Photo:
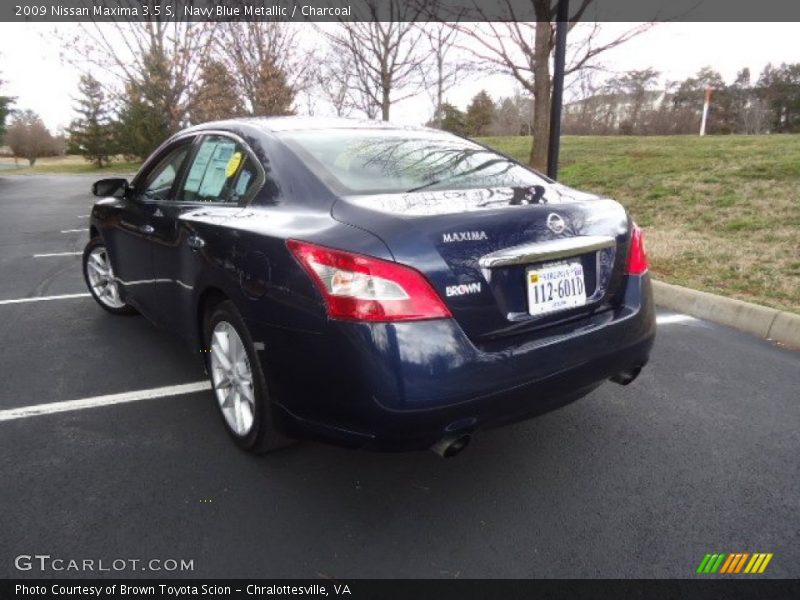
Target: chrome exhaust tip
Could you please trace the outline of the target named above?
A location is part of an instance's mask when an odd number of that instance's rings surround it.
[[[610,378],[610,381],[624,386],[630,384],[638,377],[641,372],[642,368],[641,366],[636,366],[631,368],[621,371],[615,375]]]
[[[468,434],[445,436],[429,448],[435,453],[444,458],[450,458],[454,457],[463,451],[468,445],[471,440],[471,436]]]

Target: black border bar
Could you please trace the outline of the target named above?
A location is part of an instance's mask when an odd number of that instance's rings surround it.
[[[318,21],[459,21],[468,22],[548,20],[537,18],[533,0],[3,0],[0,4],[0,22],[13,22],[142,21],[154,19],[165,21],[281,21],[291,22]],[[800,22],[800,3],[795,0],[651,0],[593,0],[585,7],[583,0],[572,0],[571,12],[585,22],[691,21],[698,22]],[[550,0],[552,17],[554,21],[557,0]]]
[[[314,599],[337,598],[352,600],[477,600],[486,599],[519,600],[559,599],[580,600],[628,599],[667,600],[721,599],[730,600],[786,600],[800,598],[800,579],[762,579],[732,577],[728,578],[672,580],[642,579],[636,580],[590,579],[568,580],[549,579],[531,580],[335,580],[324,579],[302,580],[235,580],[71,579],[49,580],[18,579],[0,581],[0,597],[4,600],[30,598],[61,600],[68,598],[125,598],[132,600],[157,597],[238,599],[277,598]],[[132,592],[120,593],[123,585],[130,588],[153,587],[153,594]],[[179,589],[183,591],[180,596],[173,592]],[[99,595],[91,590],[101,590]]]

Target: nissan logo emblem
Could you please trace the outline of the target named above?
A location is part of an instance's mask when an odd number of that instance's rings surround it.
[[[553,233],[557,235],[563,233],[566,228],[566,224],[563,218],[559,215],[555,213],[550,213],[547,218],[546,222],[547,226]]]

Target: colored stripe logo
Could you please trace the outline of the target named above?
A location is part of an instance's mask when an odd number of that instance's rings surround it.
[[[767,566],[773,557],[773,553],[751,553],[743,552],[741,553],[707,553],[697,568],[696,573],[701,574],[760,574],[765,572]]]

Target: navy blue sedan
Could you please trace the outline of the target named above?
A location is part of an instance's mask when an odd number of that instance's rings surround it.
[[[293,438],[311,438],[346,446],[386,450],[433,449],[445,457],[459,453],[477,431],[541,414],[587,395],[606,380],[628,384],[647,362],[655,334],[654,307],[641,231],[618,202],[567,188],[495,151],[468,140],[436,130],[345,120],[275,118],[221,121],[193,127],[174,136],[153,153],[132,181],[107,179],[95,182],[90,238],[83,257],[85,281],[99,305],[113,314],[139,314],[185,338],[205,364],[225,428],[240,447],[258,452],[277,448]]]

